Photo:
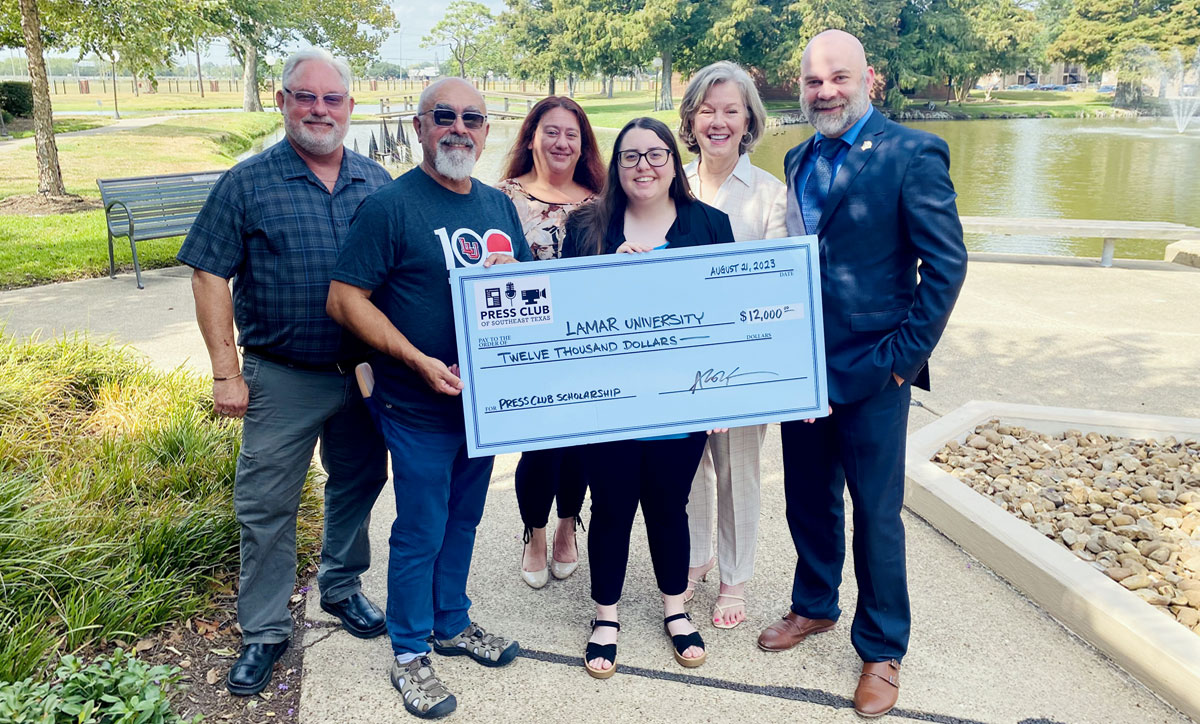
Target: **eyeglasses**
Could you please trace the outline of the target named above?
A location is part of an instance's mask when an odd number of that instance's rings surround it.
[[[303,108],[309,108],[315,105],[318,98],[322,100],[327,108],[335,109],[340,108],[348,96],[348,94],[326,94],[319,96],[310,92],[304,91],[300,91],[294,92],[288,89],[284,88],[284,92],[292,96],[296,103]]]
[[[487,115],[473,111],[464,111],[461,115],[452,109],[442,108],[436,108],[419,113],[418,115],[432,114],[435,125],[443,127],[453,126],[456,120],[461,117],[465,127],[473,130],[482,128],[487,119]]]
[[[623,168],[633,168],[637,166],[643,156],[651,167],[661,167],[667,164],[671,154],[671,150],[664,148],[652,148],[643,153],[635,150],[628,150],[619,152],[618,157],[619,165]]]

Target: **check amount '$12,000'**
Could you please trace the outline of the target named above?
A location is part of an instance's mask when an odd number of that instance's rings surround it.
[[[468,448],[472,456],[671,434],[821,416],[827,404],[820,289],[815,236],[790,238],[509,265],[451,271]]]

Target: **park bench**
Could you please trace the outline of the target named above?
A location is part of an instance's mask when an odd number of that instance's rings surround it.
[[[129,239],[138,289],[144,289],[136,245],[138,241],[186,235],[207,198],[209,193],[223,171],[200,172],[97,180],[105,210],[110,266],[110,278],[115,278],[114,238],[123,236]]]
[[[1104,241],[1100,263],[1101,267],[1112,267],[1116,241],[1120,239],[1137,239],[1160,240],[1170,242],[1188,238],[1200,238],[1200,230],[1179,223],[1161,222],[1042,218],[994,217],[962,216],[961,221],[965,232],[1014,236],[1032,235],[1065,238],[1100,238]]]

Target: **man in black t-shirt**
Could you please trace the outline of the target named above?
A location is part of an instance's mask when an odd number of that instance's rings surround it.
[[[486,632],[470,620],[466,586],[477,524],[481,518],[493,459],[467,457],[448,272],[450,268],[530,260],[530,253],[515,208],[504,194],[471,178],[470,174],[489,133],[484,102],[474,87],[459,78],[448,78],[430,85],[421,96],[414,127],[424,153],[422,164],[363,201],[351,226],[349,239],[333,272],[327,308],[330,315],[379,351],[373,360],[380,425],[392,457],[397,516],[391,532],[388,583],[387,626],[395,657],[390,676],[409,712],[428,719],[453,712],[457,701],[434,673],[429,657],[431,631],[433,649],[443,655],[468,655],[488,667],[510,663],[519,651],[518,643]]]

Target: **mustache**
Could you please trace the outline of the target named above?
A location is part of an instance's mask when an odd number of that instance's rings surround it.
[[[475,145],[473,141],[469,136],[452,133],[448,133],[438,141],[439,146],[459,146],[474,150]]]
[[[317,123],[326,125],[335,126],[336,123],[326,118],[309,115],[301,119],[301,123]]]
[[[843,102],[817,101],[812,104],[815,109],[828,109],[844,107],[847,103]]]

